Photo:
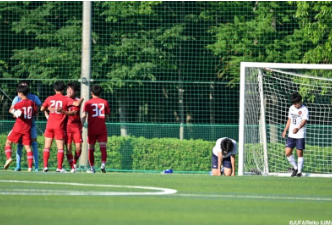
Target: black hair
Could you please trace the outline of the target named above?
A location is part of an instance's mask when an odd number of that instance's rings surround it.
[[[18,86],[22,86],[20,85],[25,86],[31,86],[29,84],[31,83],[27,80],[20,80]]]
[[[79,89],[79,87],[77,83],[71,82],[67,84],[67,88],[69,87],[72,88],[76,93]]]
[[[56,81],[53,86],[56,91],[64,91],[64,90],[66,87],[63,81]]]
[[[96,96],[100,96],[100,95],[102,92],[102,87],[99,85],[93,85],[91,88],[91,92]]]
[[[16,91],[19,93],[21,93],[25,96],[27,96],[29,92],[29,87],[25,85],[21,85],[17,87]]]
[[[302,99],[302,97],[298,92],[294,92],[291,96],[291,103],[294,104],[300,102]]]
[[[225,156],[230,152],[233,150],[233,146],[234,146],[232,141],[230,139],[226,138],[224,138],[221,142],[220,146],[222,151],[222,155]]]

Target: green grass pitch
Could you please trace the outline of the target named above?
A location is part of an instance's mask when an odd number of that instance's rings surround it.
[[[92,225],[105,224],[120,225],[124,224],[139,225],[153,224],[158,225],[188,224],[192,225],[221,224],[290,224],[290,221],[332,221],[332,181],[328,178],[296,178],[252,176],[238,177],[213,177],[208,175],[174,174],[121,173],[93,174],[80,173],[74,174],[58,174],[54,172],[44,173],[36,173],[0,171],[0,224],[9,225],[30,225],[88,224]],[[178,191],[174,194],[144,195],[145,192],[159,193],[160,190],[146,189],[142,187],[151,187],[172,189]],[[124,195],[105,195],[97,196],[94,194],[116,194],[120,192]],[[139,195],[126,195],[126,193],[134,193]]]

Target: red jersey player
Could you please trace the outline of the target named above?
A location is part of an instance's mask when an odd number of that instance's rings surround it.
[[[75,173],[76,171],[76,164],[81,154],[82,142],[83,142],[82,135],[82,125],[80,115],[80,108],[81,107],[72,105],[68,109],[71,114],[68,114],[66,129],[67,134],[66,145],[66,149],[67,149],[66,153],[67,159],[71,167],[71,173]],[[68,83],[67,86],[67,97],[68,97],[76,101],[80,99],[76,97],[76,94],[78,90],[78,85],[75,83]],[[73,157],[72,150],[72,142],[74,142],[76,151],[75,152],[75,157]]]
[[[79,106],[83,100],[83,99],[76,101],[72,99],[62,95],[62,93],[66,87],[63,81],[58,81],[54,83],[54,90],[56,94],[47,98],[42,105],[41,111],[46,111],[47,109],[51,109],[46,127],[45,134],[44,132],[45,140],[45,145],[43,153],[44,163],[44,167],[43,171],[46,172],[48,171],[48,161],[50,152],[51,144],[55,138],[58,150],[57,156],[58,160],[58,164],[56,172],[63,172],[61,173],[67,172],[62,168],[62,164],[64,155],[63,148],[64,150],[64,140],[66,136],[65,126],[66,118],[66,114],[70,105]]]
[[[37,112],[37,107],[35,103],[27,98],[29,91],[29,86],[19,86],[17,89],[18,95],[22,100],[14,105],[11,113],[17,118],[12,130],[8,136],[6,141],[5,148],[5,152],[7,159],[3,169],[7,169],[12,161],[11,154],[11,147],[12,143],[18,143],[21,137],[23,146],[24,145],[27,152],[28,166],[28,171],[31,172],[32,170],[33,158],[33,154],[31,150],[30,143],[31,145],[31,139],[30,132],[33,119]]]
[[[101,169],[102,173],[106,173],[105,167],[107,156],[106,148],[107,140],[107,131],[105,122],[107,119],[109,113],[110,115],[110,110],[109,105],[107,101],[99,97],[102,91],[101,86],[97,85],[93,85],[91,88],[91,93],[92,99],[86,102],[85,102],[82,114],[82,124],[84,124],[87,116],[88,128],[88,147],[89,151],[88,156],[91,169],[86,172],[91,173],[95,173],[94,160],[95,143],[98,140],[100,146],[101,156]]]

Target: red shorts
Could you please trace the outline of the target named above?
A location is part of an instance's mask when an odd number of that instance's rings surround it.
[[[92,145],[96,143],[97,139],[99,143],[102,142],[107,142],[107,134],[89,134],[88,137],[88,141],[87,139],[88,144],[92,144]]]
[[[66,132],[64,130],[58,129],[53,129],[47,128],[44,133],[44,136],[48,138],[55,138],[57,140],[62,140],[66,138]]]
[[[67,132],[67,137],[65,142],[68,143],[73,143],[71,142],[77,143],[81,143],[83,142],[82,135],[81,131],[77,131],[79,132]]]
[[[22,133],[18,133],[14,131],[11,131],[8,136],[7,139],[12,142],[14,143],[18,143],[21,137],[22,137],[22,144],[26,146],[26,145],[30,145],[31,144],[31,140],[30,136],[31,138],[30,132],[24,134]]]

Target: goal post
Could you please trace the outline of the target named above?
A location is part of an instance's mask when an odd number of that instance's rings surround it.
[[[322,64],[296,64],[274,63],[241,62],[240,75],[240,101],[239,124],[238,163],[238,175],[256,174],[285,176],[289,176],[291,167],[285,155],[285,140],[281,136],[288,119],[288,111],[291,104],[290,99],[290,95],[297,91],[302,95],[304,104],[309,108],[309,119],[306,130],[306,146],[304,152],[304,161],[303,176],[311,176],[332,177],[332,65]],[[296,147],[292,153],[297,159]]]

